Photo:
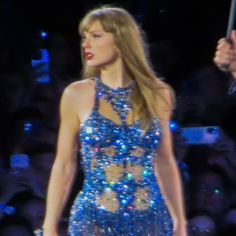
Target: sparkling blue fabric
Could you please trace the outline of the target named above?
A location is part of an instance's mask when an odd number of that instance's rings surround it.
[[[154,119],[148,130],[143,131],[140,122],[136,120],[133,124],[127,124],[126,120],[129,112],[132,108],[128,98],[136,84],[132,84],[125,88],[112,89],[101,82],[99,78],[95,78],[96,88],[95,105],[89,117],[85,122],[81,124],[80,132],[81,152],[81,163],[85,177],[83,187],[74,201],[71,211],[68,232],[68,236],[169,236],[173,235],[173,223],[156,180],[158,173],[154,173],[154,161],[161,137],[161,127],[158,119]],[[120,116],[121,124],[117,124],[112,121],[99,112],[99,101],[102,99],[109,103]]]

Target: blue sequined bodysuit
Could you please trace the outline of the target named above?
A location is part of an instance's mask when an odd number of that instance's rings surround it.
[[[154,119],[148,130],[143,131],[140,122],[137,120],[132,123],[127,123],[127,117],[132,108],[128,98],[133,89],[136,85],[134,83],[127,87],[123,88],[112,89],[101,82],[99,78],[95,78],[95,85],[96,91],[95,100],[95,104],[89,117],[85,122],[81,124],[80,134],[81,150],[81,163],[85,177],[83,187],[76,198],[72,207],[71,212],[68,231],[68,236],[171,236],[173,233],[173,223],[159,188],[154,170],[154,161],[161,136],[161,128],[158,119]],[[120,124],[115,123],[112,119],[106,117],[99,109],[102,100],[114,110],[120,116]]]

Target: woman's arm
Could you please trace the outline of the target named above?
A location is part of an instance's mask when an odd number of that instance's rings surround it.
[[[173,235],[180,236],[186,236],[186,222],[184,206],[182,187],[181,179],[180,175],[175,158],[174,157],[173,150],[172,139],[169,127],[169,123],[171,116],[172,109],[166,109],[166,106],[163,106],[161,117],[160,117],[162,129],[162,137],[159,148],[158,147],[157,159],[155,163],[155,168],[157,172],[158,180],[160,187],[162,192],[165,197],[167,205],[174,222],[174,228],[175,234]],[[166,88],[163,92],[163,96],[168,103],[172,105],[172,100],[173,94]]]
[[[75,176],[76,170],[76,159],[78,147],[78,142],[77,138],[79,129],[79,120],[77,114],[76,103],[74,102],[78,99],[74,90],[75,90],[72,86],[68,86],[64,91],[61,99],[60,108],[60,124],[57,147],[56,157],[52,169],[49,184],[46,205],[46,214],[43,226],[44,236],[48,235],[52,236],[57,235],[57,231],[58,223],[67,200],[70,193],[70,190]]]

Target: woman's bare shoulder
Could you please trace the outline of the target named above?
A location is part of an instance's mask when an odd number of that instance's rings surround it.
[[[76,81],[68,85],[64,90],[64,92],[69,92],[79,94],[86,92],[90,92],[88,91],[94,88],[94,80],[92,79],[83,79],[85,80],[77,81]]]
[[[62,97],[75,98],[80,99],[78,100],[84,99],[89,96],[91,96],[94,91],[94,80],[90,79],[85,79],[83,80],[74,82],[70,84],[66,87],[65,88],[63,92]]]
[[[157,78],[156,81],[157,88],[159,92],[159,93],[165,100],[171,102],[169,103],[173,103],[175,100],[175,93],[173,88],[168,83],[164,81],[165,80],[161,78]]]
[[[172,114],[173,110],[175,109],[176,101],[175,97],[175,93],[173,89],[167,82],[163,81],[163,79],[157,79],[156,82],[156,98],[158,102],[157,103],[162,114],[167,112]]]

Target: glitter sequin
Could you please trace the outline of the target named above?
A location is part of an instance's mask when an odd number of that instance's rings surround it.
[[[85,122],[81,124],[80,134],[81,152],[81,163],[85,176],[83,188],[79,193],[74,202],[71,211],[68,232],[68,236],[173,236],[173,223],[156,180],[157,176],[154,171],[154,161],[161,137],[161,127],[158,119],[153,119],[152,123],[147,131],[143,131],[140,123],[137,119],[133,124],[127,124],[127,117],[132,108],[128,98],[130,94],[136,85],[133,82],[130,86],[123,88],[112,89],[101,82],[100,78],[95,78],[96,88],[95,105],[89,117]],[[113,110],[119,114],[121,122],[119,125],[104,116],[99,109],[100,99],[103,99],[112,106]]]

